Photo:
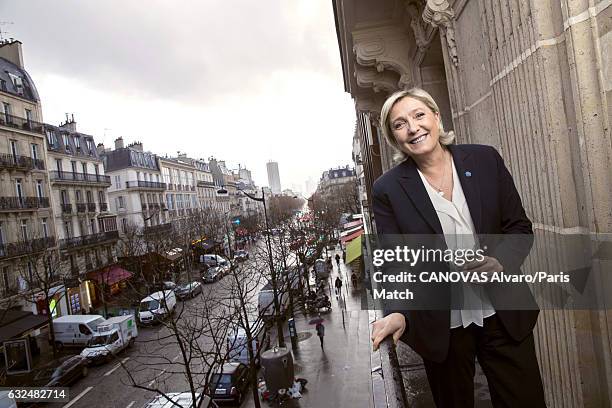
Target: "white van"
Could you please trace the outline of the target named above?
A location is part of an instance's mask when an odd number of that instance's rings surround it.
[[[206,255],[202,255],[201,259],[203,263],[210,267],[217,266],[219,266],[230,265],[228,261],[219,255],[211,254],[204,254]]]
[[[53,325],[55,336],[55,342],[60,347],[66,345],[86,345],[93,336],[99,324],[104,323],[105,319],[100,315],[67,315],[53,319]]]
[[[158,323],[173,313],[176,306],[176,300],[175,293],[171,290],[164,291],[158,291],[141,300],[138,315],[140,323],[145,325]]]
[[[249,360],[246,330],[242,327],[236,326],[227,336],[226,340],[228,353],[228,358],[230,362],[240,362],[246,365],[249,365]],[[250,329],[252,337],[252,345],[253,351],[257,357],[255,362],[259,365],[259,355],[269,347],[270,341],[264,322],[260,319],[250,323]]]
[[[98,330],[92,338],[85,349],[81,352],[81,356],[85,357],[89,362],[96,362],[110,359],[119,352],[133,344],[138,335],[138,331],[134,315],[125,315],[110,318],[98,326]]]

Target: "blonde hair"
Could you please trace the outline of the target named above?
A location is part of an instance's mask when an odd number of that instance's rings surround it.
[[[444,129],[438,106],[431,95],[421,88],[411,88],[413,89],[399,91],[394,93],[385,101],[381,110],[381,118],[382,132],[388,144],[393,148],[394,152],[393,159],[397,162],[404,160],[409,156],[401,150],[395,138],[391,129],[390,118],[390,111],[397,102],[407,97],[418,100],[424,104],[435,114],[439,115],[438,125],[439,127],[439,143],[442,145],[449,145],[454,143],[455,135],[453,131],[444,132]]]

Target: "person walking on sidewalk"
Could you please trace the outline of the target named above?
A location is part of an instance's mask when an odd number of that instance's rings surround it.
[[[325,331],[325,327],[322,322],[323,321],[319,321],[316,326],[316,328],[317,336],[318,336],[320,340],[320,344],[322,349],[324,348],[324,341]]]
[[[340,267],[340,260],[341,258],[339,254],[337,254],[336,253],[335,258],[338,268]]]
[[[341,277],[338,275],[335,280],[334,285],[336,289],[336,297],[338,297],[340,296],[343,283]]]

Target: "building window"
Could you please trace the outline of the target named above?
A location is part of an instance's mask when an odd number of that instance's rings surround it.
[[[36,144],[31,144],[31,150],[32,158],[35,160],[39,159],[38,158],[38,145]]]
[[[95,234],[96,232],[95,221],[96,220],[92,218],[91,220],[90,218],[90,229],[92,234]]]
[[[5,121],[8,124],[12,123],[12,119],[11,106],[9,103],[5,102],[3,102],[3,110]]]
[[[43,236],[44,238],[48,238],[49,234],[48,229],[47,218],[42,218],[41,224],[42,226],[42,230]]]
[[[16,160],[16,156],[19,154],[18,143],[16,140],[10,140],[10,152]]]
[[[57,144],[57,137],[54,131],[50,130],[46,130],[47,142],[50,147],[55,147]]]
[[[72,230],[72,225],[71,221],[65,221],[64,224],[64,228],[65,236],[68,240],[69,239],[73,237]]]
[[[66,149],[66,150],[70,150],[69,138],[67,134],[63,133],[62,136],[63,142]]]
[[[126,208],[125,207],[124,197],[123,196],[119,196],[118,199],[118,207],[124,209],[122,208]]]
[[[125,233],[127,232],[127,220],[128,219],[124,218],[122,220],[122,232]]]
[[[98,164],[94,164],[94,173],[97,177],[99,174],[99,166]]]
[[[65,205],[65,204],[69,204],[70,202],[68,194],[66,190],[61,190],[60,195],[61,203]]]
[[[25,109],[25,118],[27,122],[30,126],[33,120],[33,114],[31,110],[29,109]]]
[[[76,161],[71,161],[71,165],[72,173],[75,174],[77,173],[77,166]]]
[[[121,179],[120,175],[116,175],[114,176],[115,186],[118,189],[122,188],[121,187]]]
[[[20,226],[21,232],[21,237],[24,242],[27,241],[28,241],[29,237],[27,220],[22,218]]]
[[[2,270],[2,275],[3,285],[5,293],[8,293],[10,290],[9,269],[9,267],[8,266],[4,266]]]
[[[43,184],[42,180],[37,180],[36,183],[37,198],[42,198],[44,197],[43,190]]]
[[[74,136],[73,139],[75,146],[77,150],[80,150],[81,145],[80,141],[80,137],[78,136]]]
[[[81,190],[77,190],[75,191],[76,201],[78,203],[82,203],[82,194]]]
[[[91,191],[86,191],[87,202],[90,203],[94,203],[93,194]]]
[[[60,159],[55,159],[56,163],[56,167],[57,171],[61,177],[62,170],[63,172],[62,160]]]
[[[16,179],[15,182],[16,190],[16,194],[19,199],[20,202],[22,202],[23,196],[23,189],[21,179]]]
[[[98,199],[100,204],[105,203],[104,192],[102,191],[98,191]]]
[[[86,162],[82,162],[81,164],[82,166],[82,170],[83,174],[87,174],[88,173],[87,168],[87,164]]]

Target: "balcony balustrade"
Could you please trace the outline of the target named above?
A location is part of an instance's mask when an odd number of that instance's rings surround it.
[[[148,181],[144,181],[138,180],[140,181],[126,181],[126,188],[135,188],[156,189],[165,190],[166,188],[166,183]]]
[[[50,204],[49,202],[49,198],[45,197],[34,197],[4,196],[0,196],[0,211],[11,210],[34,210],[42,208],[49,208]]]
[[[62,203],[61,205],[62,213],[67,214],[71,214],[72,212],[72,204],[68,203]]]
[[[14,243],[9,243],[0,245],[0,258],[7,258],[31,254],[44,250],[55,245],[55,237],[48,237],[46,238],[33,239]]]
[[[77,237],[67,238],[60,240],[60,249],[69,249],[78,247],[98,244],[110,241],[119,239],[118,231],[107,231],[109,232],[104,232]]]
[[[44,134],[44,128],[42,123],[34,121],[30,119],[24,118],[17,116],[4,113],[0,115],[0,126],[10,127],[12,128],[24,130],[35,133]]]
[[[89,212],[95,212],[96,210],[96,206],[95,202],[88,202],[87,204],[87,208]]]
[[[49,171],[51,181],[58,182],[83,183],[91,183],[102,184],[110,186],[111,182],[110,176],[104,175],[84,173],[78,173],[67,171]]]
[[[76,205],[77,213],[82,213],[86,212],[87,208],[87,205],[84,203],[77,203]]]
[[[166,223],[164,224],[160,224],[158,225],[145,227],[143,231],[145,235],[156,234],[167,234],[172,232],[172,224],[170,223]]]
[[[105,212],[108,211],[108,204],[106,203],[100,203],[100,210],[101,212]]]
[[[45,165],[43,160],[39,159],[34,159],[30,157],[26,156],[1,153],[0,156],[0,169],[9,169],[25,171],[29,171],[34,169],[41,170],[45,170]]]

